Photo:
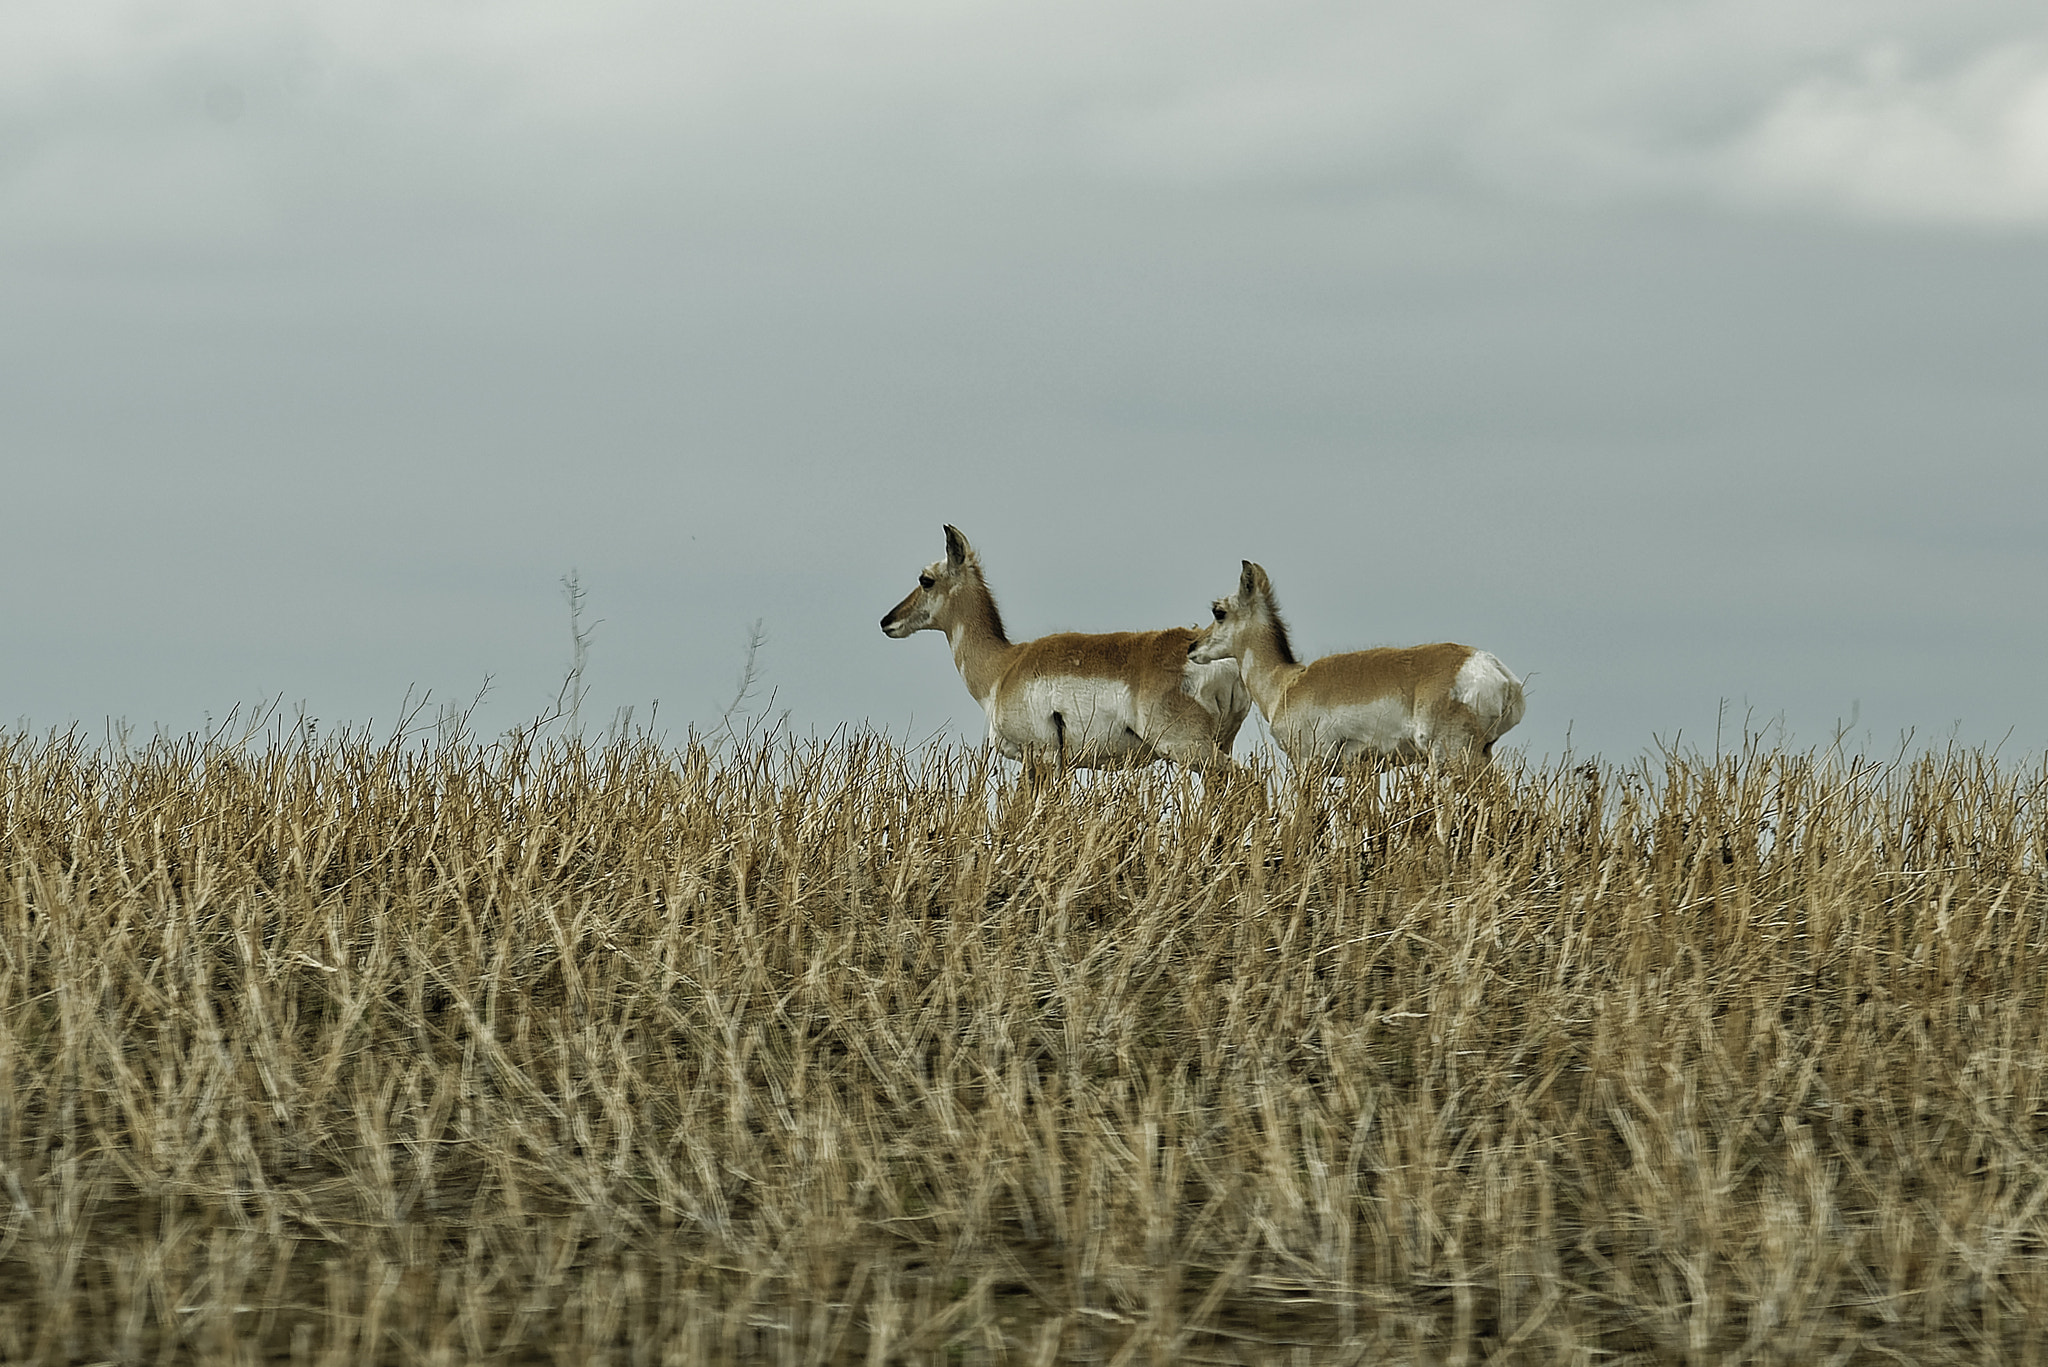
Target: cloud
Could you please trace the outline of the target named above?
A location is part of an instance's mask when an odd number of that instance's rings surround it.
[[[1131,97],[1102,99],[1095,108],[1096,155],[1119,173],[1191,184],[1257,183],[1373,194],[1424,182],[1528,201],[1689,203],[1739,212],[1792,209],[1828,216],[1959,225],[2048,226],[2048,25],[2008,14],[1957,21],[1928,6],[1879,6],[1829,17],[1738,4],[1629,10],[1600,6],[1480,6],[1460,7],[1462,23],[1390,8],[1304,26],[1284,41],[1223,32],[1197,57],[1130,83]]]
[[[2048,225],[2048,44],[2019,42],[1997,46],[1943,73],[1918,74],[1908,51],[1895,43],[1870,50],[1851,74],[1821,74],[1803,78],[1782,94],[1727,152],[1732,186],[1767,201],[1836,207],[1875,218],[1953,224]]]
[[[1292,0],[1256,7],[1197,0],[826,3],[822,0],[460,4],[389,0],[19,1],[0,25],[0,217],[14,241],[220,234],[230,242],[278,222],[367,212],[417,196],[530,219],[617,205],[677,214],[721,195],[788,218],[791,203],[870,186],[874,195],[943,199],[961,181],[1155,183],[1238,197],[1300,191],[1368,196],[1445,188],[1517,201],[1682,202],[1733,212],[1783,211],[1954,224],[2048,225],[2048,24],[2019,4],[1952,7],[1888,0],[1826,10],[1747,0],[1643,6],[1590,0],[1351,5]]]

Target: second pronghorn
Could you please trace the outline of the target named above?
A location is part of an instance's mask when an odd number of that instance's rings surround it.
[[[946,557],[924,569],[910,594],[881,619],[882,631],[898,640],[927,629],[945,632],[961,677],[986,714],[990,744],[1012,760],[1048,759],[1083,767],[1169,759],[1201,769],[1231,768],[1230,749],[1252,703],[1235,662],[1196,663],[1188,655],[1196,633],[1188,628],[1104,634],[1063,633],[1010,643],[975,552],[957,528],[945,526]]]
[[[1376,649],[1326,656],[1306,665],[1296,661],[1266,573],[1259,565],[1244,561],[1237,594],[1212,603],[1213,622],[1203,628],[1188,649],[1195,662],[1236,661],[1281,750],[1297,766],[1347,763],[1376,757],[1406,764],[1425,759],[1487,759],[1495,741],[1523,718],[1525,705],[1521,680],[1489,652],[1451,643]]]

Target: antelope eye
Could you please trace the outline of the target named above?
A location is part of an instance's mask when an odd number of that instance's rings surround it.
[[[1220,606],[1213,606],[1212,610],[1214,617],[1217,622],[1222,622],[1226,616],[1226,610]]]
[[[929,589],[934,586],[935,580],[928,574],[921,574],[918,579],[919,586],[925,589]]]

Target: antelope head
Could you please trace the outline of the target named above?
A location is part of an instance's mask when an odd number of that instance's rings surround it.
[[[1227,659],[1242,659],[1255,632],[1273,626],[1277,620],[1272,602],[1271,585],[1263,568],[1251,561],[1243,561],[1238,590],[1233,596],[1212,601],[1213,621],[1200,628],[1187,650],[1191,661],[1207,664]]]
[[[950,525],[944,527],[947,550],[946,558],[933,563],[919,574],[917,586],[881,619],[881,629],[891,638],[902,639],[924,629],[948,630],[951,622],[950,603],[953,594],[971,580],[979,577],[979,561],[963,534]]]

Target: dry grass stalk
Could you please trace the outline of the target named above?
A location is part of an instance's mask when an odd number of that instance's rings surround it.
[[[2037,1362],[2048,1317],[2048,1029],[2043,968],[2048,780],[1960,752],[1884,766],[1762,749],[1636,768],[1400,774],[1344,787],[1277,777],[1225,787],[1152,770],[1025,786],[959,754],[906,754],[876,737],[664,751],[644,742],[403,745],[279,736],[265,749],[162,740],[134,754],[22,734],[0,738],[0,1359],[350,1362]]]

